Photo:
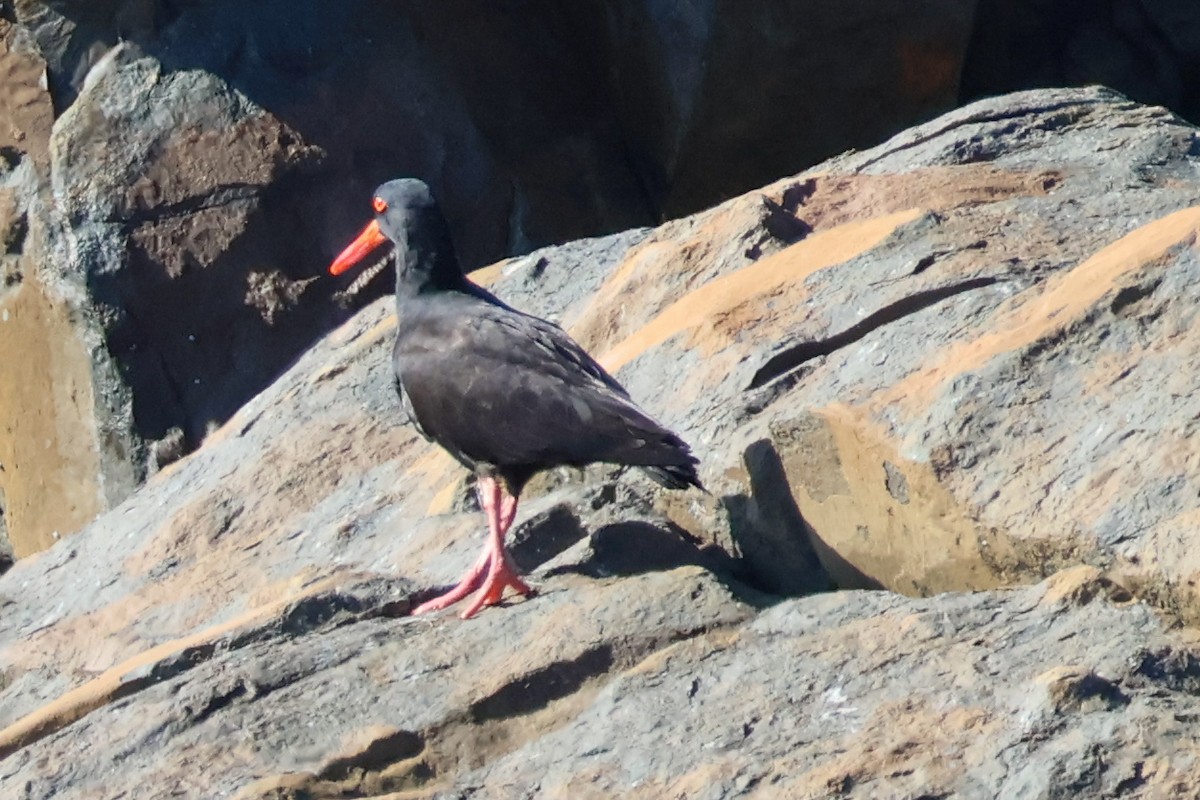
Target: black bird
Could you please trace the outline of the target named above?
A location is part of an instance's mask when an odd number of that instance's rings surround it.
[[[372,197],[375,217],[331,265],[330,274],[339,275],[390,239],[395,248],[398,329],[393,354],[396,385],[403,407],[417,430],[476,473],[478,492],[490,529],[482,555],[454,588],[414,609],[415,614],[442,609],[479,590],[461,616],[467,619],[484,606],[499,603],[507,586],[526,596],[533,590],[519,576],[503,540],[514,519],[520,490],[536,472],[558,466],[603,462],[641,467],[661,485],[674,489],[702,487],[696,472],[697,460],[683,441],[636,406],[623,387],[557,325],[514,310],[466,278],[457,259],[446,222],[426,183],[415,179],[397,179],[381,185]]]

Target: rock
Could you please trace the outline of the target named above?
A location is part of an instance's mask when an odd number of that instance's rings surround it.
[[[57,123],[51,143],[53,192],[63,225],[48,242],[52,268],[62,270],[63,279],[81,284],[103,327],[107,347],[118,359],[133,396],[133,420],[138,437],[157,440],[178,425],[191,447],[202,440],[210,421],[221,422],[295,356],[310,331],[336,320],[338,308],[302,297],[315,263],[295,260],[298,233],[295,219],[304,204],[285,200],[267,203],[268,192],[284,192],[289,181],[297,181],[319,153],[272,117],[216,79],[199,72],[165,73],[158,63],[126,48],[105,76],[95,79]],[[267,307],[256,290],[262,273],[272,274],[278,290]]]
[[[53,108],[47,88],[46,64],[25,30],[0,18],[0,117],[0,154],[9,161],[8,154],[25,153],[40,165],[45,166],[48,157],[47,148],[53,117]]]
[[[0,487],[0,574],[8,570],[14,562],[15,558],[11,541],[8,532],[6,509],[7,503],[2,485]]]
[[[1197,131],[1166,112],[1089,89],[1044,91],[989,100],[699,214],[658,228],[541,251],[482,271],[477,278],[515,306],[555,315],[625,382],[634,397],[695,445],[711,493],[658,491],[643,477],[602,468],[547,474],[531,485],[516,526],[514,554],[541,593],[463,622],[449,615],[410,620],[407,610],[474,560],[483,526],[459,467],[401,423],[390,374],[391,303],[380,299],[323,339],[188,455],[166,464],[116,509],[0,578],[0,786],[6,794],[70,798],[165,789],[185,796],[324,797],[410,792],[415,796],[825,796],[946,796],[984,790],[988,796],[1195,795],[1189,730],[1200,685],[1193,596],[1189,525],[1196,503],[1191,317],[1195,308]]]
[[[1129,602],[1127,596],[1062,599],[1063,583],[1094,584],[1094,574],[1083,567],[1022,591],[950,595],[915,601],[880,592],[845,592],[785,602],[763,612],[750,623],[687,640],[657,652],[609,683],[568,723],[449,784],[458,790],[429,796],[475,796],[482,788],[492,797],[915,797],[919,796],[1106,797],[1134,791],[1149,798],[1196,794],[1195,747],[1183,744],[1197,709],[1196,698],[1181,685],[1195,679],[1195,639],[1170,633],[1147,606]]]
[[[1145,101],[1169,103],[1194,117],[1197,11],[1189,3],[1123,0],[1101,17],[1042,3],[907,3],[898,14],[869,2],[824,11],[769,3],[542,2],[513,7],[475,3],[405,6],[376,2],[161,3],[154,0],[24,1],[10,4],[1,32],[0,161],[14,168],[25,158],[36,168],[7,235],[25,239],[25,338],[44,337],[57,356],[51,391],[55,459],[27,455],[45,445],[42,429],[26,421],[12,425],[26,473],[50,476],[43,485],[13,477],[11,535],[27,555],[122,500],[162,458],[152,452],[178,428],[186,453],[273,379],[313,341],[386,290],[386,281],[369,280],[350,291],[323,278],[323,266],[360,225],[364,196],[379,181],[405,172],[427,178],[444,202],[464,261],[473,268],[553,243],[643,226],[699,209],[851,146],[863,147],[968,98],[1019,86],[1105,80]],[[769,199],[753,236],[789,244],[811,232],[795,212],[806,191],[800,183]],[[746,547],[779,553],[749,524],[740,531]]]
[[[52,409],[38,414],[16,413],[4,441],[12,468],[6,476],[10,532],[18,557],[40,549],[125,497],[145,477],[145,443],[180,427],[190,448],[202,439],[211,419],[224,420],[253,390],[260,388],[304,346],[306,324],[328,325],[346,313],[334,306],[297,303],[285,323],[243,301],[249,261],[261,269],[290,253],[295,241],[275,217],[296,210],[285,202],[264,210],[260,202],[266,187],[294,174],[313,154],[266,114],[252,108],[220,82],[197,73],[163,74],[159,65],[130,46],[115,50],[99,74],[93,72],[79,100],[57,120],[48,144],[48,174],[31,154],[6,178],[21,234],[17,242],[9,224],[10,285],[5,313],[10,335],[28,349],[24,357],[7,365],[14,373],[0,407]]]
[[[440,191],[468,265],[479,266],[550,243],[621,230],[654,220],[619,142],[609,105],[595,91],[594,69],[556,7],[519,13],[485,4],[397,8],[371,0],[335,7],[317,2],[269,2],[247,7],[217,3],[170,4],[137,0],[105,0],[99,3],[25,3],[16,15],[46,51],[63,109],[75,103],[87,76],[118,41],[125,41],[161,63],[166,73],[201,71],[232,87],[325,155],[303,181],[280,188],[275,196],[302,206],[309,248],[327,260],[357,229],[365,193],[397,172],[423,175]]]
[[[712,541],[755,528],[744,499],[758,492],[742,458],[752,447],[774,449],[797,511],[786,537],[763,549],[756,538],[740,549],[766,575],[779,563],[779,542],[791,539],[797,565],[813,550],[835,583],[924,595],[1038,579],[1059,568],[1083,562],[1110,570],[1191,620],[1194,572],[1183,534],[1199,496],[1189,454],[1190,341],[1194,254],[1196,130],[1160,109],[1139,107],[1102,90],[1067,90],[1016,95],[969,106],[864,153],[851,154],[763,190],[813,230],[794,245],[769,239],[761,249],[761,203],[752,195],[655,231],[598,290],[593,304],[570,323],[581,342],[700,447],[709,487],[725,498],[725,514],[678,521]],[[784,482],[766,471],[758,483],[774,497]],[[668,402],[660,392],[664,374],[678,375]]]
[[[42,183],[49,161],[52,106],[46,83],[46,66],[25,31],[0,20],[0,117],[10,127],[0,131],[0,339],[6,344],[0,362],[0,419],[5,420],[0,438],[0,495],[4,521],[0,525],[0,565],[51,546],[59,536],[71,533],[113,502],[124,497],[135,485],[127,466],[108,464],[108,457],[124,443],[120,433],[107,438],[98,419],[106,419],[96,386],[112,386],[109,357],[98,350],[99,332],[78,320],[72,300],[44,279],[40,269],[46,229]]]
[[[55,327],[47,310],[28,315],[28,334],[74,356],[53,386],[81,387],[53,404],[71,413],[52,421],[56,461],[36,456],[47,437],[23,422],[13,434],[24,472],[51,478],[12,489],[11,530],[25,556],[122,500],[162,459],[154,450],[178,429],[186,453],[347,313],[330,301],[336,284],[315,278],[360,223],[362,199],[372,186],[399,171],[426,176],[439,189],[467,264],[477,265],[544,244],[655,221],[669,204],[699,206],[709,199],[684,188],[682,150],[702,140],[691,133],[723,99],[701,102],[725,67],[718,61],[700,83],[678,84],[676,54],[662,62],[663,81],[679,86],[677,100],[700,110],[672,121],[670,169],[654,169],[657,197],[648,196],[645,158],[631,159],[609,101],[642,75],[626,45],[612,91],[596,91],[609,72],[594,47],[600,30],[622,42],[625,22],[597,23],[600,7],[526,14],[477,5],[465,16],[461,8],[392,9],[371,1],[344,8],[317,3],[260,4],[253,9],[206,3],[169,7],[143,0],[52,4],[30,1],[15,4],[11,36],[23,54],[6,62],[37,99],[37,114],[13,113],[14,135],[36,141],[37,176],[19,210],[32,229],[26,255],[26,302],[59,310],[69,323]],[[947,106],[952,87],[938,84],[887,124],[896,127],[925,112],[927,100]],[[347,297],[355,308],[377,297],[387,284],[379,281]],[[749,115],[747,106],[737,112],[748,129],[782,123]],[[746,151],[723,134],[717,146],[732,154]],[[788,104],[772,104],[762,112],[800,114]],[[53,141],[47,140],[51,111],[58,113]],[[744,49],[733,43],[721,47],[727,59]],[[768,37],[761,20],[747,37]],[[783,166],[762,166],[757,171],[775,176]],[[713,171],[686,165],[697,176]]]
[[[909,231],[923,241],[920,250],[890,260],[887,247],[813,277],[810,297],[826,309],[848,308],[836,297],[864,283],[887,292],[907,282],[906,298],[855,298],[861,319],[826,317],[806,339],[833,341],[835,348],[803,365],[803,380],[787,394],[803,396],[803,414],[769,414],[768,426],[783,435],[800,422],[832,445],[814,460],[804,435],[780,447],[792,483],[799,508],[824,543],[863,574],[891,576],[884,586],[921,594],[958,588],[982,588],[1082,562],[1109,569],[1193,619],[1190,583],[1194,569],[1173,543],[1196,502],[1186,445],[1188,380],[1179,374],[1195,355],[1177,332],[1189,326],[1195,195],[1175,181],[1191,172],[1198,154],[1195,129],[1157,109],[1136,108],[1101,92],[1023,95],[974,106],[874,151],[829,164],[830,174],[857,174],[866,182],[894,171],[962,164],[963,175],[991,172],[1013,182],[986,202],[949,209],[925,202]],[[1012,143],[1000,131],[1013,123],[1029,134]],[[946,249],[940,236],[952,229],[964,235]],[[906,237],[899,229],[891,240],[898,256]],[[1122,159],[1104,159],[1111,146],[1121,148]],[[816,355],[803,341],[796,356]],[[830,474],[845,482],[831,491]],[[886,288],[879,281],[900,276]]]
[[[181,746],[198,757],[220,741],[226,767],[189,780],[188,791],[213,796],[264,792],[277,773],[288,784],[340,785],[380,792],[452,770],[457,763],[476,764],[493,752],[507,752],[540,729],[569,719],[611,672],[627,668],[655,648],[736,622],[747,612],[699,571],[684,569],[595,585],[591,603],[580,604],[570,591],[550,591],[542,597],[559,608],[549,615],[526,603],[488,626],[469,626],[413,620],[398,623],[378,598],[392,596],[386,589],[354,588],[316,594],[278,610],[283,615],[276,625],[248,624],[204,641],[174,641],[158,660],[127,663],[92,680],[75,698],[90,706],[106,691],[118,696],[135,692],[151,705],[137,712],[122,703],[103,704],[73,724],[109,736],[113,744],[143,740],[153,728],[174,732],[164,743],[170,752]],[[30,779],[34,794],[61,790],[77,780],[113,791],[137,792],[146,785],[176,785],[177,779],[160,772],[169,753],[150,746],[116,770],[106,765],[88,777],[67,757],[59,776],[27,772],[29,747],[11,756],[17,786]],[[478,660],[449,660],[447,654],[462,647],[480,653]],[[323,721],[300,735],[293,721],[315,715]],[[42,718],[46,727],[60,724],[76,711],[59,707],[57,719]],[[314,651],[304,639],[321,636],[324,646]],[[61,736],[42,739],[43,746],[66,743]],[[628,603],[630,590],[647,604]],[[256,750],[264,759],[242,760]],[[291,751],[284,762],[272,754]],[[380,693],[351,689],[371,686]]]

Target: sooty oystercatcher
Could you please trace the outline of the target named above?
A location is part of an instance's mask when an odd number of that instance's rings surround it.
[[[465,277],[456,256],[446,222],[425,182],[400,178],[381,185],[373,196],[374,219],[329,267],[338,276],[389,239],[395,248],[398,329],[392,359],[401,403],[417,430],[476,473],[479,499],[488,519],[489,535],[481,556],[453,589],[415,608],[415,614],[442,609],[476,592],[461,616],[468,619],[483,606],[499,603],[507,586],[526,596],[532,589],[520,578],[505,545],[505,536],[514,519],[520,490],[536,472],[561,465],[581,466],[597,461],[643,468],[657,483],[672,489],[701,486],[696,470],[697,462],[685,442],[637,408],[623,387],[557,325],[514,310]]]

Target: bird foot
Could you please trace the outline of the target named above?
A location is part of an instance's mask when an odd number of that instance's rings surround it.
[[[474,591],[482,584],[490,566],[490,558],[485,557],[475,564],[452,589],[425,602],[418,606],[411,612],[413,616],[441,610],[461,600]]]
[[[470,618],[483,607],[494,605],[500,602],[506,589],[510,587],[523,596],[527,596],[533,593],[533,589],[520,577],[506,559],[499,559],[499,566],[493,565],[489,570],[482,587],[476,594],[468,607],[461,612],[460,617],[465,620]]]
[[[499,603],[506,589],[510,587],[523,596],[529,596],[534,591],[518,574],[507,558],[494,558],[489,555],[475,564],[452,589],[419,605],[411,612],[414,616],[441,610],[460,601],[478,589],[470,604],[459,616],[463,619],[469,619],[482,608]]]

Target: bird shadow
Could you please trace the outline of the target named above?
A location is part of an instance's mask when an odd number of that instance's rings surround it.
[[[592,534],[588,552],[583,559],[575,563],[552,567],[544,575],[578,574],[594,578],[621,576],[626,577],[658,571],[665,571],[686,565],[709,566],[710,559],[687,533],[673,526],[635,520],[615,523],[602,527]]]
[[[579,516],[567,505],[557,505],[516,527],[509,550],[518,568],[527,574],[557,557],[587,537],[588,533]]]
[[[761,592],[747,582],[736,560],[720,547],[703,542],[682,528],[666,521],[627,520],[606,525],[591,534],[586,556],[572,563],[552,566],[540,574],[547,578],[564,575],[577,575],[597,580],[615,577],[629,577],[655,572],[666,572],[685,566],[697,566],[709,572],[739,600],[757,608],[768,607],[781,599]]]
[[[706,542],[666,519],[629,519],[610,523],[590,531],[578,512],[569,504],[557,504],[515,527],[508,549],[519,571],[527,575],[539,570],[537,578],[546,579],[567,575],[577,575],[596,580],[617,577],[629,577],[656,572],[666,572],[683,566],[696,566],[708,571],[738,599],[758,608],[774,605],[781,597],[761,590],[744,564],[718,545]],[[414,606],[450,590],[452,585],[423,588],[410,596]],[[586,541],[576,555],[566,552]]]

